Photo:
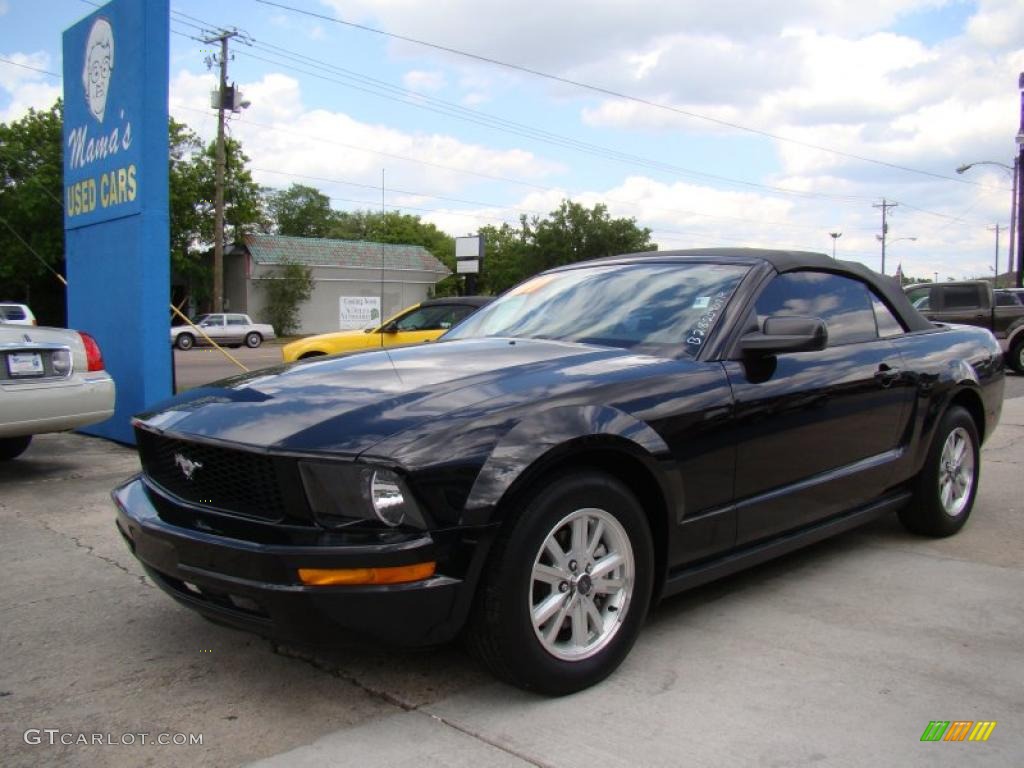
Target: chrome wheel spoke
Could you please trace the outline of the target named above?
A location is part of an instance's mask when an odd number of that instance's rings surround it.
[[[587,538],[586,537],[588,520],[584,517],[573,520],[571,528],[571,537],[570,556],[578,561],[583,559],[585,555]],[[582,562],[578,566],[582,568]]]
[[[593,591],[597,594],[612,594],[624,588],[625,586],[625,580],[620,578],[610,578],[593,579]]]
[[[566,554],[562,549],[560,544],[553,536],[549,536],[544,545],[544,549],[554,562],[556,567],[564,569],[567,567],[568,559]]]
[[[569,599],[567,595],[557,592],[550,595],[533,609],[533,623],[535,627],[540,628],[544,626],[550,619]]]
[[[571,602],[568,598],[563,598],[563,603],[554,619],[548,627],[543,636],[545,640],[548,644],[552,644],[556,641],[570,608]]]
[[[537,581],[557,587],[567,577],[562,570],[545,564],[536,564],[533,570],[533,580]]]
[[[596,550],[600,543],[604,530],[604,524],[603,520],[598,520],[595,525],[591,533],[586,549],[586,554],[588,558],[592,558]]]
[[[592,579],[600,579],[611,573],[617,567],[623,562],[622,556],[617,553],[611,553],[595,563],[591,573]]]
[[[578,648],[584,647],[587,643],[589,632],[587,622],[587,615],[583,604],[584,598],[577,597],[573,606],[571,622],[572,624],[572,643]]]

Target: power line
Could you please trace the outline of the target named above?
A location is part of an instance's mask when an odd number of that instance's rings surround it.
[[[429,101],[469,114],[473,116],[453,115],[474,122],[478,122],[475,118],[479,117],[497,124],[486,124],[490,127],[525,136],[519,131],[502,128],[503,124],[523,129],[530,132],[544,135],[539,140],[546,141],[549,136],[560,145],[576,145],[571,147],[582,151],[600,154],[606,152],[612,155],[611,159],[635,164],[685,176],[712,178],[723,182],[800,195],[805,197],[825,199],[834,198],[844,202],[861,202],[865,200],[878,198],[867,198],[850,195],[832,195],[828,193],[799,191],[706,174],[632,155],[556,134],[502,118],[477,110],[473,110],[424,94],[397,86],[279,46],[250,39],[246,41],[253,47],[265,52],[269,50],[274,55],[284,55],[294,61],[311,62],[308,66],[339,73],[344,77],[367,83],[370,87],[385,89],[410,97],[402,98],[390,96],[336,80],[316,73],[312,73],[289,64],[260,57],[250,52],[239,51],[244,55],[277,65],[287,67],[299,72],[333,82],[383,98],[387,98],[421,108],[430,109],[417,102]],[[717,217],[692,211],[683,212],[676,209],[654,208],[658,210],[717,218],[732,218],[737,220],[746,221],[737,217]],[[499,178],[499,180],[528,185],[548,191],[554,191],[547,187],[511,179]],[[928,214],[949,219],[949,215],[929,211],[908,205],[907,207]],[[815,229],[815,225],[803,225],[775,222],[780,225],[801,228]],[[637,203],[606,198],[610,201],[640,207]],[[981,187],[988,192],[996,188]],[[201,22],[197,17],[188,16],[188,18]],[[355,148],[364,151],[375,151],[364,148]],[[531,134],[530,138],[539,138]]]
[[[954,182],[982,186],[986,186],[963,178],[953,177],[819,145],[683,109],[596,85],[574,80],[520,65],[387,31],[269,0],[255,0],[259,3],[372,33],[430,48],[528,74],[578,88],[629,101],[662,110],[784,142],[844,157],[903,171]]]
[[[861,202],[872,198],[821,192],[812,192],[771,185],[704,172],[650,159],[582,141],[466,108],[418,92],[404,89],[347,70],[343,76],[367,82],[365,87],[307,70],[279,60],[269,59],[248,51],[239,51],[241,55],[283,67],[358,91],[428,111],[484,126],[493,129],[573,150],[612,161],[688,178],[717,181],[722,183],[751,188],[807,199],[830,199],[843,202]],[[379,90],[391,90],[401,95],[390,95]],[[264,50],[260,43],[256,43],[253,47]],[[324,65],[334,70],[333,65]],[[274,52],[276,56],[286,55]]]
[[[51,76],[62,80],[62,75],[44,69],[21,63],[2,57],[0,57],[0,62]]]

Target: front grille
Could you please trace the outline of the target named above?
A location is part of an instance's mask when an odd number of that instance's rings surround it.
[[[287,506],[275,458],[258,453],[165,437],[141,429],[136,432],[141,462],[145,475],[159,486],[185,501],[207,508],[265,520],[281,520],[286,516]]]

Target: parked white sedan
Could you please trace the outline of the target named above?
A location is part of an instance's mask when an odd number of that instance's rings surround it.
[[[28,448],[33,435],[72,429],[105,420],[114,413],[115,384],[105,369],[100,347],[89,334],[66,329],[0,323],[0,461],[16,458]]]
[[[193,323],[198,329],[190,325],[175,326],[170,329],[172,345],[184,351],[198,345],[209,344],[207,336],[219,345],[230,346],[240,346],[244,344],[250,348],[258,348],[264,340],[276,338],[273,328],[270,324],[254,323],[248,315],[236,313],[218,313],[199,316]]]

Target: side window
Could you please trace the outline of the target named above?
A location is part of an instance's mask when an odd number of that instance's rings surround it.
[[[440,322],[442,315],[446,314],[447,308],[443,306],[420,307],[397,321],[396,326],[399,331],[418,331],[437,330],[441,329]]]
[[[878,336],[882,338],[888,338],[904,334],[905,329],[892,312],[878,297],[872,294],[872,301],[877,327]]]
[[[996,306],[1019,306],[1020,304],[1016,295],[1009,292],[1000,292],[995,292]]]
[[[451,305],[445,308],[446,310],[440,321],[440,326],[446,330],[456,325],[472,313],[475,307],[467,305]]]
[[[763,328],[764,319],[773,316],[805,316],[822,318],[828,326],[829,347],[877,339],[878,335],[872,297],[867,286],[856,280],[821,272],[797,272],[780,275],[773,279],[758,299],[755,308],[759,328]]]
[[[930,284],[909,290],[906,294],[908,299],[914,307],[920,310],[928,308],[929,298],[931,288]]]
[[[227,324],[233,326],[242,326],[247,325],[246,318],[242,315],[227,315]]]

